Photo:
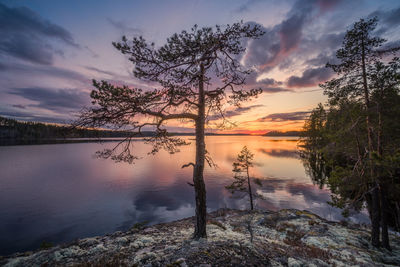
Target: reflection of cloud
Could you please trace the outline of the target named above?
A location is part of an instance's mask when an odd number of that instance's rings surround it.
[[[135,200],[134,204],[137,208],[137,210],[142,211],[149,211],[155,208],[156,207],[166,207],[167,210],[175,210],[179,208],[181,204],[177,199],[172,196],[165,195],[161,193],[156,194],[152,194],[148,192],[144,192],[139,195]]]
[[[330,200],[330,191],[321,189],[314,185],[310,184],[296,183],[295,180],[285,179],[270,179],[266,180],[263,180],[263,188],[257,188],[257,192],[263,196],[264,200],[259,202],[258,206],[265,207],[269,207],[269,209],[276,210],[287,208],[292,208],[310,211],[329,220],[338,221],[343,219],[340,209],[331,206],[326,202]],[[350,218],[351,221],[368,222],[368,217],[363,214],[356,214]]]
[[[274,157],[294,158],[299,158],[298,151],[296,150],[275,149],[269,149],[259,148],[258,151],[267,155]]]
[[[177,218],[181,218],[185,215],[187,216],[192,215],[194,199],[194,192],[192,187],[190,187],[184,180],[188,177],[174,177],[179,179],[179,183],[164,184],[163,189],[161,190],[142,190],[133,194],[132,195],[132,208],[125,212],[128,219],[121,227],[132,225],[133,223],[138,222],[149,221],[150,223],[154,223],[173,220]],[[160,179],[161,173],[151,173],[157,175],[156,177],[149,177],[149,186],[155,187],[153,183]]]
[[[295,195],[300,195],[304,196],[304,200],[311,205],[312,204],[316,202],[321,203],[321,202],[325,203],[330,200],[330,192],[327,190],[319,189],[317,186],[309,184],[289,183],[288,183],[286,187],[287,190],[290,194]]]
[[[263,179],[261,180],[262,184],[262,186],[260,189],[262,192],[267,193],[273,193],[277,190],[284,190],[285,186],[286,183],[291,180],[289,180],[284,178],[266,178],[268,179]]]

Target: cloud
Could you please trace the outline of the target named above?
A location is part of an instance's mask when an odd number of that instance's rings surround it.
[[[377,10],[368,15],[368,18],[377,17],[379,21],[377,29],[375,31],[376,34],[380,36],[386,34],[394,29],[398,26],[400,25],[400,7],[397,8],[389,10]]]
[[[264,93],[271,93],[288,92],[292,92],[292,90],[286,88],[278,87],[263,87],[262,89]]]
[[[15,63],[11,63],[1,64],[0,62],[0,72],[7,72],[12,74],[28,76],[27,75],[39,76],[37,75],[43,76],[61,78],[70,81],[78,81],[83,84],[90,84],[90,79],[87,77],[77,72],[68,69],[45,65],[32,65]]]
[[[265,32],[264,36],[257,40],[251,41],[248,44],[246,53],[243,59],[244,64],[248,66],[256,66],[259,71],[267,71],[279,64],[282,59],[286,57],[297,48],[301,40],[303,28],[306,22],[310,20],[311,15],[314,9],[316,8],[315,1],[297,1],[289,12],[287,18],[280,23],[270,28],[261,27]],[[249,24],[257,24],[253,22],[249,22]]]
[[[84,46],[84,50],[85,48],[93,58],[97,58],[100,56],[88,46]]]
[[[258,119],[257,121],[262,122],[267,122],[267,121],[271,122],[275,122],[294,121],[300,121],[306,119],[308,115],[311,112],[307,111],[301,111],[297,112],[281,113],[276,113],[270,114],[264,117]]]
[[[10,109],[10,106],[8,106],[2,105],[1,107],[0,105],[0,116],[8,117],[11,118],[24,121],[44,122],[53,123],[67,123],[71,121],[71,119],[69,115],[65,114],[49,114],[45,112],[33,112],[32,110],[28,109],[23,109],[15,108],[13,104]]]
[[[131,27],[127,25],[127,23],[120,21],[114,20],[110,18],[107,18],[108,23],[123,34],[138,35],[142,35],[142,31],[138,28]]]
[[[252,88],[260,88],[262,89],[264,93],[275,93],[291,91],[290,89],[285,88],[281,87],[283,84],[283,82],[275,80],[276,79],[270,78],[266,78],[257,80],[257,75],[258,77],[259,73],[255,71],[252,71],[246,78],[246,83],[245,87],[249,89]]]
[[[313,58],[311,58],[305,61],[306,66],[318,67],[325,66],[328,62],[331,63],[333,62],[332,57],[322,53],[319,54],[319,55]]]
[[[38,103],[30,106],[38,107],[46,109],[53,111],[61,112],[67,110],[73,111],[73,110],[77,111],[89,103],[89,97],[88,93],[74,89],[62,89],[40,88],[35,87],[31,88],[14,88],[13,91],[7,92],[10,94],[19,96],[29,100],[37,102]]]
[[[35,63],[45,65],[49,65],[53,63],[53,54],[62,54],[61,50],[53,48],[50,41],[57,40],[64,44],[75,47],[80,47],[74,40],[71,33],[62,27],[46,20],[30,9],[25,7],[10,8],[0,3],[0,54],[13,57]]]
[[[34,37],[27,39],[27,37],[19,34],[15,34],[1,40],[0,43],[0,52],[11,56],[29,61],[35,63],[46,65],[52,64],[53,60],[53,53],[52,48],[48,45],[42,43],[42,41]],[[1,32],[0,36],[2,36]]]
[[[284,83],[274,80],[276,79],[270,78],[266,78],[264,79],[263,79],[257,82],[257,84],[263,85],[270,86],[282,85]]]
[[[245,107],[240,107],[235,109],[235,112],[240,113],[238,114],[242,113],[247,112],[251,110],[257,108],[265,106],[261,104],[257,104],[259,105],[253,105]]]
[[[263,105],[250,105],[252,106],[243,107],[239,107],[233,110],[229,110],[223,113],[225,118],[230,118],[235,116],[242,115],[242,114],[250,111],[251,110],[261,107],[265,106]],[[222,118],[221,115],[217,114],[207,117],[209,121],[217,120]]]
[[[386,25],[387,26],[396,26],[400,24],[400,7],[393,9],[387,11],[379,10],[373,12],[367,17],[372,17],[377,16],[380,21],[380,23],[382,23]]]
[[[388,25],[394,26],[395,25],[399,25],[400,23],[400,7],[396,8],[398,9],[395,9],[388,11],[381,15],[382,19],[382,22]]]
[[[11,106],[17,108],[22,109],[26,109],[26,106],[19,104],[15,104]]]
[[[247,42],[247,49],[241,61],[246,67],[255,67],[260,73],[265,73],[278,66],[281,70],[293,66],[293,62],[298,60],[296,52],[308,48],[301,45],[305,42],[308,43],[306,27],[313,25],[310,23],[320,17],[320,15],[333,10],[342,1],[338,0],[324,1],[319,0],[301,1],[300,0],[295,2],[291,9],[287,14],[285,19],[280,23],[270,27],[261,27],[265,34],[259,39]],[[328,43],[330,38],[339,37],[334,33],[318,35],[321,41]],[[313,40],[312,46],[319,50],[323,50],[323,45]],[[254,22],[247,22],[251,25],[257,24]],[[308,53],[315,53],[315,48]],[[296,58],[292,58],[293,54],[296,54]]]
[[[287,86],[291,88],[305,87],[309,87],[318,85],[319,83],[327,81],[327,80],[333,76],[333,71],[330,69],[325,67],[321,67],[319,68],[315,68],[307,69],[307,70],[303,72],[302,76],[292,76],[288,78],[287,82]]]
[[[104,74],[111,76],[117,76],[117,74],[115,73],[110,71],[106,71],[95,67],[89,66],[85,66],[86,69],[97,72],[97,73]]]
[[[239,13],[244,13],[250,10],[249,7],[259,2],[262,2],[262,0],[249,0],[245,2],[235,9],[234,8],[234,12]]]

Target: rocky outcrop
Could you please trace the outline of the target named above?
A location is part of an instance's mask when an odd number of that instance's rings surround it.
[[[291,210],[283,210],[276,212],[255,211],[253,212],[222,209],[209,214],[207,229],[209,238],[195,241],[190,238],[193,232],[193,218],[145,227],[137,225],[127,232],[118,232],[105,236],[82,239],[72,244],[61,246],[39,251],[16,254],[0,260],[1,264],[7,266],[145,266],[303,266],[400,266],[400,237],[392,233],[390,237],[393,250],[377,249],[370,245],[368,229],[358,225],[344,225],[340,223],[329,222],[307,211]]]

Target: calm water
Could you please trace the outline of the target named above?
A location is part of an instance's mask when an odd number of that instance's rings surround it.
[[[114,143],[79,143],[77,144],[64,144],[0,147],[0,255],[38,248],[43,241],[57,243],[69,242],[75,239],[129,229],[134,223],[146,221],[153,223],[165,222],[194,215],[194,195],[193,188],[186,184],[191,181],[192,168],[180,169],[183,164],[194,160],[194,144],[182,148],[180,153],[172,155],[162,152],[155,156],[147,156],[132,165],[93,158],[94,152],[103,148],[112,147]],[[263,194],[265,200],[256,202],[256,208],[275,210],[283,208],[307,209],[330,220],[341,220],[340,210],[331,207],[325,202],[331,199],[329,191],[315,186],[306,174],[303,166],[296,152],[297,146],[296,139],[250,136],[214,136],[206,138],[207,148],[219,168],[215,169],[207,167],[205,171],[205,179],[207,190],[207,203],[209,212],[223,207],[244,209],[248,207],[248,199],[231,195],[224,187],[232,181],[232,163],[244,145],[255,153],[255,165],[250,174],[263,180],[263,187],[258,187],[258,193]],[[135,141],[134,148],[137,154],[144,156],[149,149],[142,141]],[[353,220],[368,221],[366,216],[362,214],[352,217]]]

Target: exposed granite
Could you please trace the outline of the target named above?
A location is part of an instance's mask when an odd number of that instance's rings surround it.
[[[7,266],[247,266],[386,266],[400,266],[400,237],[392,233],[390,239],[393,250],[377,249],[370,245],[368,229],[355,225],[345,226],[339,223],[329,222],[307,211],[291,210],[283,210],[276,212],[255,211],[253,212],[222,209],[209,214],[207,230],[208,238],[195,241],[190,238],[193,232],[193,218],[147,227],[136,226],[126,232],[117,232],[104,236],[83,239],[71,244],[34,252],[21,253],[0,259],[0,264]]]

